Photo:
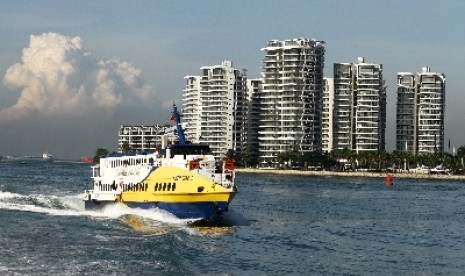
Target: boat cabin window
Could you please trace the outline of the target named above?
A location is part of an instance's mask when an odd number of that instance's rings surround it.
[[[175,191],[176,189],[176,184],[175,182],[171,183],[171,182],[169,183],[156,183],[154,187],[154,191]],[[146,189],[148,188],[146,185]]]

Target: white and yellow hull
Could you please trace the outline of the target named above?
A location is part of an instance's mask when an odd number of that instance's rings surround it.
[[[149,173],[148,176],[139,183],[118,183],[114,194],[114,198],[107,198],[103,200],[89,196],[85,201],[85,205],[86,209],[91,209],[100,208],[116,202],[124,204],[132,208],[140,208],[145,209],[158,208],[169,212],[180,218],[187,219],[214,219],[220,216],[227,211],[229,204],[234,197],[237,191],[235,186],[228,187],[224,187],[201,175],[195,170],[191,170],[175,167],[159,167]]]

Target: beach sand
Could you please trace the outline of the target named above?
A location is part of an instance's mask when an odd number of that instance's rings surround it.
[[[374,177],[385,178],[388,174],[392,174],[393,178],[402,178],[425,179],[450,180],[454,180],[465,181],[465,175],[451,175],[435,174],[415,173],[401,172],[397,173],[375,172],[349,172],[327,171],[316,171],[294,170],[284,170],[264,169],[242,168],[237,168],[236,171],[238,173],[249,173],[270,174],[291,175],[314,176],[324,176],[347,177]]]

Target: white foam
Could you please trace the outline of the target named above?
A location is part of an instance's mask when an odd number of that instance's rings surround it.
[[[41,213],[56,216],[85,216],[99,218],[118,219],[127,215],[136,215],[146,220],[159,223],[168,224],[174,226],[184,226],[193,221],[192,219],[180,219],[169,213],[159,209],[148,209],[130,208],[123,204],[119,203],[110,205],[100,210],[87,211],[84,209],[83,194],[60,196],[53,195],[49,196],[37,194],[24,195],[15,193],[5,192],[0,192],[0,209],[4,209],[29,212]],[[22,202],[18,203],[17,200],[31,199],[44,206],[39,206],[32,204]],[[56,208],[52,202],[57,201],[65,208]]]
[[[3,191],[0,191],[0,200],[6,199],[19,198],[25,198],[28,197],[20,194]]]
[[[146,220],[157,222],[162,222],[166,224],[175,225],[186,225],[193,220],[187,219],[180,219],[168,212],[158,209],[150,209],[130,208],[126,205],[119,203],[115,203],[117,204],[110,205],[106,207],[100,211],[101,214],[113,219],[119,218],[123,216],[130,215],[135,215],[140,217]]]
[[[0,202],[0,209],[14,210],[21,211],[40,213],[43,213],[58,216],[76,216],[81,215],[80,212],[74,211],[76,210],[62,209],[54,209],[46,207],[37,206],[35,205],[21,204],[6,202]]]
[[[78,194],[74,195],[67,195],[59,198],[59,199],[63,204],[65,207],[70,208],[74,210],[81,211],[85,211],[83,202],[84,194]]]

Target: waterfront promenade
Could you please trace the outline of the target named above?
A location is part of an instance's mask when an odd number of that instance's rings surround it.
[[[291,175],[314,176],[323,176],[346,177],[374,177],[385,178],[388,173],[382,172],[350,172],[328,171],[317,171],[295,170],[253,169],[255,168],[237,168],[237,173],[251,173],[270,174]],[[418,173],[401,172],[397,173],[389,173],[393,175],[394,178],[428,179],[449,180],[454,180],[465,181],[465,175],[454,175],[434,174]]]

